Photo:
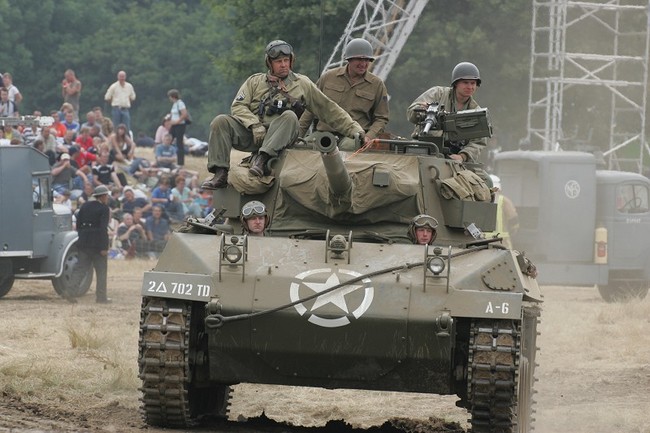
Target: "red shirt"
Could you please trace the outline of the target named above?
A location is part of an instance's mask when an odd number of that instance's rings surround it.
[[[79,135],[75,141],[76,143],[80,145],[80,147],[86,150],[88,150],[93,147],[93,138],[89,136],[84,137],[83,135]]]
[[[80,168],[86,165],[89,165],[98,158],[96,155],[86,151],[83,149],[79,149],[79,151],[75,153],[72,159],[75,161]]]

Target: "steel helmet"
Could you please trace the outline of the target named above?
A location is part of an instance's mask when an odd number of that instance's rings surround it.
[[[368,59],[371,61],[375,61],[375,58],[371,44],[367,40],[360,38],[355,38],[350,41],[345,48],[344,57],[345,60],[349,60],[353,58],[357,58]]]
[[[481,82],[480,74],[479,70],[473,63],[467,62],[462,62],[457,64],[454,68],[452,72],[451,79],[451,83],[453,87],[458,80],[476,80],[478,86],[480,86]]]
[[[266,45],[265,52],[265,60],[266,64],[269,69],[271,68],[271,61],[283,55],[290,57],[290,66],[293,67],[293,63],[295,58],[294,52],[292,46],[288,43],[282,40],[273,40]]]
[[[408,236],[410,240],[414,243],[416,242],[416,237],[415,232],[416,228],[429,227],[432,231],[432,237],[428,244],[432,244],[435,239],[437,235],[437,230],[438,222],[435,218],[425,214],[421,214],[414,217],[411,221],[409,225],[408,232]]]
[[[492,187],[495,188],[501,189],[501,181],[499,177],[495,175],[491,174],[489,176],[492,182]]]
[[[240,219],[244,231],[248,231],[246,221],[250,218],[254,216],[265,216],[265,223],[264,228],[266,229],[270,223],[270,218],[267,213],[266,206],[262,202],[258,201],[252,201],[245,203],[241,210]]]

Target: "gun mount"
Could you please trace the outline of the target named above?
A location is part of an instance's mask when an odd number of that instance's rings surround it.
[[[331,193],[335,196],[349,196],[352,185],[350,177],[337,146],[338,138],[330,132],[318,132],[310,136],[308,143],[312,144],[315,150],[321,151],[321,158],[329,183]]]
[[[434,142],[443,150],[452,146],[464,145],[468,141],[473,139],[488,138],[492,136],[492,128],[489,120],[487,108],[480,108],[463,110],[456,112],[449,112],[445,111],[445,107],[436,103],[428,106],[426,110],[420,113],[421,121],[412,137],[418,140]]]

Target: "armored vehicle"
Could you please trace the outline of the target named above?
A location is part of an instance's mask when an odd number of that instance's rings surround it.
[[[495,159],[497,172],[501,178],[504,193],[512,200],[518,210],[520,227],[513,237],[513,247],[529,252],[538,267],[540,284],[597,286],[602,298],[608,302],[646,296],[650,287],[650,179],[636,173],[598,169],[598,159],[587,152],[513,151],[499,153]]]
[[[75,245],[78,236],[72,225],[72,216],[70,211],[53,203],[51,184],[52,180],[50,166],[46,155],[30,146],[14,145],[0,147],[0,297],[5,296],[11,289],[15,279],[50,279],[57,294],[69,296],[79,296],[88,291],[92,278],[92,273],[87,274],[79,287],[72,287],[69,283],[71,275],[78,260],[78,255]],[[9,126],[22,124],[48,127],[53,119],[46,117],[25,116],[18,118],[0,117],[0,125]]]
[[[272,174],[259,181],[237,173],[242,167],[231,166],[229,187],[214,191],[214,201],[222,206],[219,220],[194,222],[196,233],[174,233],[153,270],[144,274],[139,341],[139,374],[142,381],[142,408],[147,424],[181,428],[199,421],[203,415],[226,415],[231,384],[254,383],[445,394],[457,394],[460,405],[469,410],[473,432],[527,432],[531,430],[537,327],[541,298],[533,264],[521,253],[503,247],[499,238],[484,239],[480,232],[494,230],[496,205],[491,202],[489,188],[462,164],[443,157],[439,145],[423,140],[377,140],[372,148],[347,153],[338,149],[334,135],[322,134],[284,151],[272,166]],[[265,203],[271,222],[264,237],[241,234],[240,208],[251,199]],[[428,214],[439,221],[433,245],[415,245],[408,238],[409,222],[418,214]],[[488,131],[473,131],[487,112],[459,113],[436,122],[449,130],[470,128],[459,138]]]

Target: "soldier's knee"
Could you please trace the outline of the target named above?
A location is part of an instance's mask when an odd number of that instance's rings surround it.
[[[215,116],[210,125],[211,130],[216,130],[220,129],[224,127],[228,124],[228,115],[222,114]]]

